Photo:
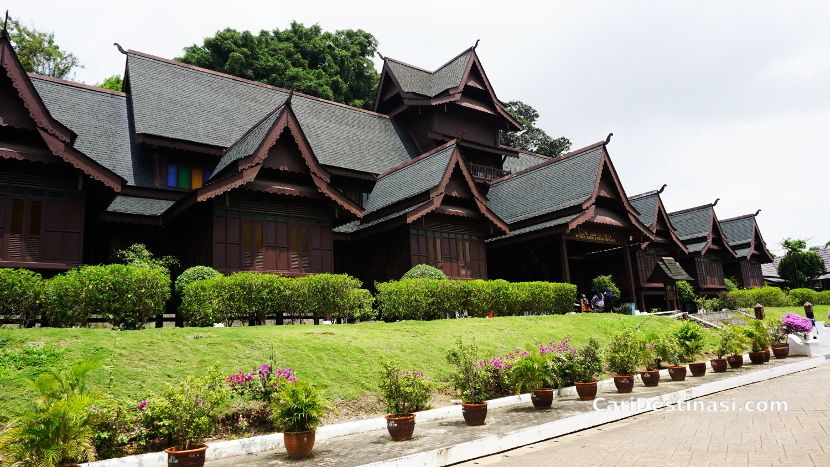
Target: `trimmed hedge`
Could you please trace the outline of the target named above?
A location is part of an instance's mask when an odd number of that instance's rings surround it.
[[[0,316],[17,317],[21,327],[30,327],[42,310],[43,299],[45,284],[40,274],[24,269],[11,269],[1,268],[0,273]]]
[[[378,310],[385,320],[428,320],[450,318],[466,315],[476,317],[483,317],[490,313],[497,315],[520,315],[527,312],[539,314],[563,314],[573,310],[573,304],[576,297],[576,286],[569,284],[541,282],[510,283],[502,280],[485,281],[481,280],[462,281],[456,280],[406,279],[377,284],[378,293],[376,297],[378,304]]]
[[[219,271],[207,266],[195,266],[187,269],[178,276],[175,282],[175,288],[176,294],[180,297],[182,294],[185,287],[195,281],[208,279],[222,275]]]
[[[813,304],[818,304],[819,298],[819,292],[812,289],[806,288],[799,288],[795,289],[791,289],[788,293],[792,305],[797,306],[802,306],[805,302],[809,302]]]
[[[427,264],[419,264],[414,266],[403,275],[401,279],[431,279],[444,280],[448,278],[445,273],[439,269]]]
[[[247,320],[257,323],[263,323],[268,315],[311,316],[315,318],[369,319],[373,317],[372,307],[373,299],[368,290],[360,289],[362,282],[350,276],[341,274],[318,274],[297,278],[290,278],[273,274],[241,272],[226,276],[219,276],[190,283],[184,287],[180,311],[190,326],[209,326],[220,322],[230,326],[236,321]]]
[[[723,304],[730,309],[745,308],[752,308],[757,302],[766,307],[778,307],[790,305],[790,298],[784,291],[777,287],[767,286],[757,288],[743,289],[727,292],[722,296]]]
[[[122,329],[140,329],[148,321],[164,312],[166,302],[170,297],[171,280],[167,270],[159,267],[145,267],[118,264],[85,266],[68,271],[49,280],[46,292],[46,313],[49,325],[57,327],[84,326],[91,315],[98,314],[115,327]]]

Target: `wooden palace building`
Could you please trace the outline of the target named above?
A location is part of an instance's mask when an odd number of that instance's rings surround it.
[[[760,285],[760,264],[770,259],[753,214],[720,223],[711,205],[668,214],[657,191],[628,197],[611,160],[608,139],[554,158],[499,145],[499,132],[523,130],[496,95],[473,46],[432,72],[386,57],[373,111],[364,110],[134,51],[125,51],[124,93],[26,73],[5,34],[0,45],[0,267],[23,267],[53,273],[85,264],[110,261],[113,252],[140,241],[157,253],[179,256],[183,266],[208,265],[225,272],[256,271],[294,275],[345,271],[367,282],[396,279],[414,265],[428,262],[455,278],[569,281],[588,294],[592,277],[613,274],[625,301],[636,302],[641,309],[676,307],[672,291],[675,280],[692,280],[704,294],[723,290],[724,273],[736,275],[745,286]]]

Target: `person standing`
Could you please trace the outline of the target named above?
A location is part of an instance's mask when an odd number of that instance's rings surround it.
[[[612,311],[613,311],[613,302],[614,296],[613,292],[609,289],[606,289],[603,295],[604,301],[605,309]]]
[[[601,312],[605,310],[604,296],[601,292],[597,291],[593,296],[591,302],[591,307],[593,311]]]

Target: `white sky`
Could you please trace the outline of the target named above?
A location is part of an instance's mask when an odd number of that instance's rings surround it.
[[[184,48],[225,27],[252,30],[286,28],[292,19],[328,29],[363,28],[378,37],[381,53],[431,70],[481,38],[477,51],[500,100],[523,100],[541,112],[540,126],[553,136],[566,135],[577,148],[605,138],[608,132],[615,133],[609,150],[629,196],[669,184],[663,196],[670,212],[722,198],[716,209],[721,219],[763,209],[758,221],[771,250],[780,252],[779,240],[787,236],[806,238],[811,245],[830,241],[830,217],[827,210],[828,151],[826,143],[830,112],[830,3],[819,1],[712,1],[678,2],[624,1],[456,2],[421,0],[417,2],[271,1],[169,1],[116,2],[7,0],[0,6],[37,29],[54,31],[58,44],[76,54],[84,66],[73,78],[91,84],[124,70],[124,59],[111,43],[165,57],[179,56]]]

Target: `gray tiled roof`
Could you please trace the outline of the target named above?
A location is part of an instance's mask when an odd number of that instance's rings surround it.
[[[751,242],[754,234],[754,229],[756,224],[754,215],[747,216],[731,219],[720,222],[721,226],[730,246],[733,246]]]
[[[272,87],[219,75],[168,61],[130,53],[127,61],[135,127],[136,132],[227,148],[234,144],[241,136],[287,99],[287,92]],[[377,174],[411,158],[405,141],[389,117],[322,100],[294,94],[292,108],[320,164]]]
[[[430,97],[434,97],[446,90],[459,86],[468,62],[472,54],[472,49],[469,49],[432,73],[389,58],[386,63],[404,92],[415,93]]]
[[[659,196],[659,191],[652,191],[650,192],[629,197],[629,201],[632,205],[639,213],[639,218],[642,223],[651,228],[656,219],[657,207]]]
[[[399,211],[365,223],[359,220],[353,221],[333,229],[334,232],[341,233],[351,233],[365,229],[382,223],[388,220],[393,219],[408,213],[420,207],[420,205],[416,205],[405,208]]]
[[[152,169],[146,161],[142,162],[139,154],[132,149],[127,115],[126,98],[120,95],[96,91],[58,82],[32,77],[31,80],[42,100],[54,118],[76,133],[77,137],[74,143],[74,147],[89,157],[123,178],[131,185],[153,186]]]
[[[676,235],[685,243],[688,240],[703,237],[707,237],[711,231],[714,217],[714,211],[712,205],[706,205],[674,213],[669,213],[669,218],[675,228]],[[691,244],[686,246],[691,248]]]
[[[549,160],[549,157],[531,153],[520,152],[517,158],[508,156],[504,162],[503,169],[511,173],[515,173],[521,171]]]
[[[687,243],[683,242],[689,252],[692,253],[701,251],[706,245],[709,241],[703,241],[705,242]]]
[[[284,106],[280,106],[269,114],[269,115],[243,135],[235,144],[231,146],[220,160],[213,172],[211,178],[220,172],[230,164],[238,160],[246,157],[252,154],[259,148],[269,131],[275,124],[280,114],[280,110]]]
[[[144,198],[121,195],[117,195],[107,208],[105,212],[150,216],[158,216],[162,214],[176,202],[172,200],[149,198]]]
[[[532,225],[527,227],[512,230],[508,233],[504,235],[487,240],[485,242],[491,242],[503,239],[509,238],[528,233],[541,230],[548,228],[566,224],[580,215],[582,215],[585,211],[575,214],[558,218],[550,221]]]
[[[667,276],[675,280],[693,281],[693,279],[672,257],[662,257],[657,263],[662,270],[667,274]]]
[[[597,170],[602,159],[602,147],[596,147],[528,170],[514,175],[492,185],[488,193],[489,205],[496,215],[508,223],[513,223],[581,204],[592,195],[596,181]]]
[[[364,207],[367,214],[432,189],[438,185],[447,168],[451,156],[456,147],[454,143],[442,149],[382,176],[378,179]]]

